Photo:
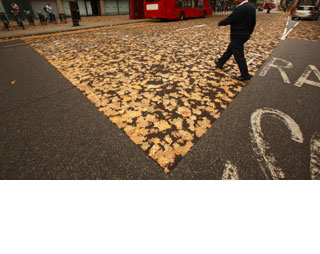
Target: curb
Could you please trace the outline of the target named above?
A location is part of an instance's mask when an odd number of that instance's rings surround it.
[[[36,35],[41,35],[55,33],[60,33],[72,31],[77,31],[81,30],[97,28],[106,27],[110,27],[114,26],[130,24],[146,22],[150,22],[152,20],[146,19],[144,20],[134,20],[122,22],[105,24],[91,24],[79,26],[74,27],[74,26],[67,27],[54,29],[45,31],[38,31],[32,30],[28,31],[24,30],[19,30],[11,32],[11,35],[0,35],[0,40],[7,40]]]

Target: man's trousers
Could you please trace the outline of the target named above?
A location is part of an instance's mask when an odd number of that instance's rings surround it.
[[[245,42],[249,40],[250,37],[246,36],[244,37],[231,37],[231,41],[226,51],[218,60],[221,66],[223,66],[232,55],[233,55],[239,68],[242,77],[248,77],[249,75],[246,60],[244,54],[244,46]]]

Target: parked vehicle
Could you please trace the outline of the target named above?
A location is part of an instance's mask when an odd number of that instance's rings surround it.
[[[313,6],[302,5],[297,8],[297,9],[292,11],[292,14],[291,12],[292,19],[306,19],[317,20],[319,17],[319,10],[317,7]]]

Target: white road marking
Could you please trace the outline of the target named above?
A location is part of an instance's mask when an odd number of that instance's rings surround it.
[[[320,135],[315,133],[312,137],[310,143],[310,156],[311,154],[310,167],[311,179],[314,180],[320,180]]]
[[[222,176],[222,180],[238,180],[240,179],[238,174],[238,170],[236,166],[234,165],[228,160],[225,165],[225,168]]]
[[[288,32],[288,28],[287,28],[289,23],[289,19],[290,17],[288,16],[285,28],[283,33],[281,37],[281,40],[285,40],[288,35],[293,29],[294,28],[300,23],[298,22],[297,21],[293,28],[291,28]]]
[[[285,39],[285,35],[287,32],[287,28],[289,20],[289,16],[288,15],[287,19],[284,31],[282,35],[281,40],[284,40]]]
[[[281,40],[285,40],[287,36],[293,29],[292,27],[287,33],[287,28],[285,28],[284,32],[281,38]]]
[[[316,82],[317,81],[312,81],[307,79],[311,73],[313,71],[316,76],[318,79],[320,81],[320,71],[315,67],[317,66],[312,65],[308,65],[306,69],[302,75],[299,78],[294,85],[300,87],[304,84],[307,84],[315,86],[320,87],[320,82]]]
[[[193,26],[194,28],[203,27],[207,25],[205,24],[200,24],[202,25],[197,25]]]
[[[15,47],[19,46],[28,45],[28,43],[18,43],[20,44],[16,44],[6,45],[2,47],[4,48],[8,48]]]
[[[280,58],[272,57],[272,60],[267,63],[260,72],[259,75],[260,76],[265,76],[270,69],[272,67],[278,69],[284,82],[290,84],[290,83],[289,79],[283,68],[288,68],[286,69],[293,68],[293,64],[290,62]],[[275,62],[278,61],[276,62],[281,62],[285,65],[276,64]]]
[[[203,25],[197,25],[190,27],[178,29],[175,31],[180,31],[189,29],[203,27],[207,25],[205,24],[201,24]]]
[[[251,137],[251,141],[253,145],[253,149],[256,154],[258,158],[257,159],[261,169],[266,178],[269,179],[269,174],[266,172],[269,171],[272,179],[282,179],[285,177],[283,172],[281,168],[276,165],[277,161],[272,153],[267,154],[267,150],[269,149],[269,144],[265,141],[261,126],[261,120],[263,116],[268,115],[276,118],[282,121],[287,127],[291,132],[291,139],[299,143],[303,143],[303,138],[302,133],[299,126],[291,117],[284,113],[280,111],[274,109],[268,108],[261,108],[263,109],[258,109],[252,114],[251,119],[252,132],[250,133]]]
[[[250,65],[256,58],[261,57],[266,57],[264,56],[259,54],[253,53],[248,53],[254,56],[247,62],[247,65]]]
[[[158,42],[166,41],[170,39],[168,38],[164,38],[166,39],[159,40]]]

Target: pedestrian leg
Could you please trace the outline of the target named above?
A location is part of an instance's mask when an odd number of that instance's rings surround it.
[[[228,60],[232,55],[233,53],[232,46],[231,42],[230,42],[226,51],[225,52],[218,60],[221,66],[223,66]]]
[[[242,77],[249,77],[248,69],[244,53],[244,43],[249,39],[233,39],[231,40],[231,44],[232,54],[233,54],[240,71]]]

